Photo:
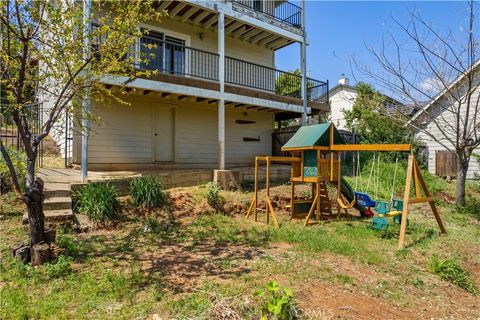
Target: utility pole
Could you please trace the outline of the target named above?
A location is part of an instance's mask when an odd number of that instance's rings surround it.
[[[307,125],[307,111],[308,107],[307,94],[307,87],[306,64],[306,43],[307,39],[306,32],[306,12],[305,14],[306,7],[305,0],[302,0],[301,5],[301,22],[303,35],[303,39],[300,45],[301,67],[301,77],[302,75],[301,84],[301,97],[303,100],[302,124],[303,125]]]

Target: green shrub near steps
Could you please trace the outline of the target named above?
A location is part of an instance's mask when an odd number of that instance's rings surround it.
[[[12,147],[7,147],[6,150],[9,155],[16,172],[19,184],[23,191],[25,185],[26,167],[26,156],[23,151],[19,151]],[[0,190],[2,194],[13,190],[13,184],[12,184],[10,171],[4,158],[0,155]]]
[[[148,209],[166,207],[168,204],[168,193],[164,189],[164,187],[160,181],[156,177],[150,176],[141,177],[135,178],[130,181],[130,193],[132,200],[134,204]]]
[[[101,223],[111,221],[115,219],[117,215],[117,211],[119,207],[119,203],[117,199],[118,194],[115,187],[107,183],[92,183],[84,186],[74,194],[75,209],[79,212],[88,216],[90,220]]]

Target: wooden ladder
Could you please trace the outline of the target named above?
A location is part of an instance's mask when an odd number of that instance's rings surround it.
[[[322,213],[326,213],[331,214],[332,212],[331,204],[326,183],[322,180],[319,184],[319,200]]]

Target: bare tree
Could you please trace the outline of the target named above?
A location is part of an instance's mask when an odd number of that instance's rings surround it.
[[[28,209],[30,247],[44,240],[43,182],[36,177],[36,161],[40,144],[67,111],[75,117],[93,117],[83,107],[82,100],[89,95],[95,100],[108,98],[123,102],[120,97],[113,95],[109,88],[103,85],[101,79],[106,75],[112,74],[132,78],[149,73],[139,71],[133,66],[143,59],[133,52],[132,48],[144,31],[138,29],[139,23],[150,20],[158,20],[165,13],[156,10],[157,3],[153,1],[94,1],[92,13],[86,15],[81,1],[47,0],[35,1],[9,0],[1,2],[0,20],[1,26],[1,43],[0,60],[1,92],[6,95],[1,110],[11,114],[25,151],[27,171],[23,195],[21,196],[18,175],[5,146],[1,143],[1,153],[10,171],[14,188],[21,197]],[[39,102],[47,104],[40,133],[34,134],[28,120],[29,105],[33,102]],[[146,58],[142,62],[148,62]]]
[[[382,89],[418,111],[414,117],[401,117],[402,121],[417,133],[420,138],[429,139],[455,154],[457,160],[456,201],[457,205],[464,205],[466,178],[472,153],[480,144],[480,63],[479,59],[480,41],[478,30],[480,26],[479,11],[479,4],[473,0],[466,3],[467,13],[466,18],[467,24],[459,30],[464,36],[459,38],[452,30],[445,34],[438,31],[416,11],[411,11],[409,21],[406,25],[396,19],[392,18],[407,41],[402,40],[396,35],[390,34],[388,38],[383,40],[380,48],[367,47],[375,63],[366,65],[353,58],[353,66],[364,76],[368,77]]]

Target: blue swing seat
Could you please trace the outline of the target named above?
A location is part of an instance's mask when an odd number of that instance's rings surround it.
[[[371,208],[376,206],[376,202],[371,199],[367,193],[359,192],[354,192],[355,194],[355,199],[358,204],[362,206],[367,207],[367,209],[364,213],[364,215],[369,216],[373,216],[374,214]]]
[[[357,203],[365,207],[374,207],[376,206],[376,202],[371,199],[367,193],[359,192],[355,192],[355,198]]]

